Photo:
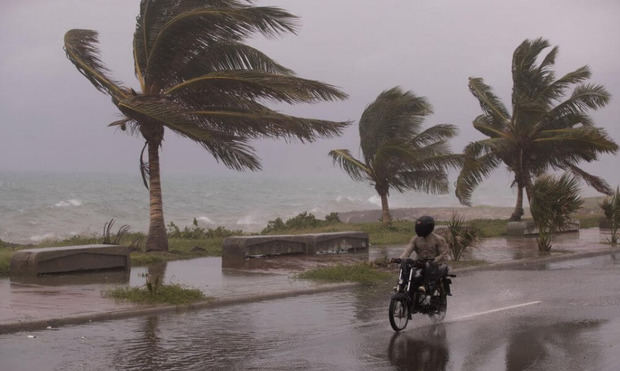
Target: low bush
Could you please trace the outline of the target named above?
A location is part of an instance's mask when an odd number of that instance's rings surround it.
[[[296,216],[288,219],[285,222],[279,217],[273,220],[269,221],[267,227],[260,233],[267,234],[277,232],[308,229],[333,225],[341,223],[337,213],[331,213],[325,217],[325,220],[317,219],[312,213],[302,212]]]
[[[479,238],[479,231],[474,227],[473,227],[462,218],[455,213],[447,223],[447,227],[444,231],[443,236],[446,239],[451,256],[453,261],[458,261],[461,259],[462,255],[468,247],[474,247]]]
[[[231,230],[220,226],[214,229],[209,228],[207,229],[198,226],[198,221],[194,218],[192,227],[185,227],[181,230],[174,222],[170,222],[167,227],[168,238],[187,239],[192,239],[196,240],[199,239],[222,238],[244,234],[241,230]]]

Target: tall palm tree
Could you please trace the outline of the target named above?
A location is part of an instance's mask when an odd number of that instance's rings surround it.
[[[332,150],[328,153],[332,158],[351,178],[357,181],[367,181],[371,183],[381,198],[383,224],[388,225],[392,220],[389,210],[388,199],[390,188],[401,192],[408,190],[415,190],[430,193],[448,193],[447,168],[462,165],[460,155],[450,154],[446,140],[456,135],[457,130],[453,125],[439,124],[422,131],[422,124],[426,116],[432,114],[432,107],[424,97],[419,97],[409,91],[403,92],[398,86],[381,93],[376,100],[365,109],[359,122],[360,144],[363,156],[361,160],[355,159],[347,149]]]
[[[302,141],[313,141],[319,137],[338,135],[348,123],[301,118],[283,114],[267,108],[263,103],[270,101],[290,103],[326,101],[346,98],[345,94],[331,85],[295,77],[292,71],[280,65],[258,50],[243,43],[249,36],[259,33],[271,38],[286,32],[295,32],[296,17],[280,8],[252,6],[235,0],[142,0],[133,41],[133,50],[135,74],[140,85],[140,92],[124,86],[110,78],[100,59],[96,31],[73,29],[65,34],[65,50],[68,58],[87,79],[100,91],[108,95],[125,117],[109,125],[143,135],[145,142],[141,157],[147,150],[148,164],[141,159],[143,180],[150,191],[150,226],[146,246],[148,250],[168,250],[163,213],[159,163],[159,148],[164,138],[166,128],[199,144],[227,167],[238,170],[259,170],[260,163],[248,141],[258,137],[273,137],[296,138]]]
[[[469,89],[479,102],[483,113],[474,119],[473,126],[488,138],[470,143],[465,149],[464,165],[457,180],[456,195],[463,204],[470,205],[471,194],[477,185],[503,162],[514,175],[514,184],[517,188],[517,202],[510,220],[519,220],[523,214],[523,190],[531,198],[532,179],[548,170],[566,170],[579,177],[600,192],[610,194],[611,190],[604,179],[588,173],[578,166],[581,161],[590,162],[597,160],[602,153],[616,153],[618,146],[603,129],[595,126],[587,111],[604,108],[611,96],[602,85],[584,83],[592,75],[587,65],[556,79],[552,70],[559,48],[554,46],[542,59],[540,53],[551,45],[541,38],[535,40],[526,40],[516,48],[513,55],[512,66],[513,89],[512,94],[512,115],[481,78],[469,78]],[[572,93],[566,96],[571,87]]]

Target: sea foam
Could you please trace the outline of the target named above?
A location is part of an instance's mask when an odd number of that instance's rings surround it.
[[[75,207],[80,206],[82,205],[82,201],[77,199],[70,199],[68,200],[60,201],[53,206],[58,207],[69,207],[73,206]]]
[[[197,220],[198,221],[207,224],[215,224],[209,217],[205,216],[200,216],[196,218]]]

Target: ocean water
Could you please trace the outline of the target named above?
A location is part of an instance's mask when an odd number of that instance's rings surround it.
[[[328,213],[380,208],[380,199],[369,184],[353,182],[345,176],[308,175],[300,176],[269,175],[262,173],[231,173],[227,175],[166,175],[162,180],[165,222],[171,221],[180,226],[190,225],[195,217],[201,226],[210,227],[221,226],[249,231],[258,231],[265,227],[268,221],[278,217],[288,218],[306,210],[321,218]],[[0,172],[0,240],[25,243],[79,235],[101,234],[104,223],[114,217],[117,225],[128,224],[133,231],[146,231],[148,227],[148,191],[144,188],[139,174],[108,174],[76,173],[72,174]],[[457,206],[458,202],[452,193],[445,195],[430,195],[414,192],[394,193],[389,198],[391,208],[441,206]],[[514,204],[515,196],[508,186],[496,183],[484,183],[474,195],[474,204],[509,206]]]

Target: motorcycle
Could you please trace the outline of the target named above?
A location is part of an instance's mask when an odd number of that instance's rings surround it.
[[[393,259],[393,262],[400,264],[399,278],[389,305],[389,319],[391,327],[397,332],[405,329],[413,314],[418,313],[430,316],[433,321],[438,322],[444,319],[447,309],[447,297],[450,293],[451,277],[457,277],[448,273],[447,267],[439,267],[428,259],[418,260],[408,259]]]

